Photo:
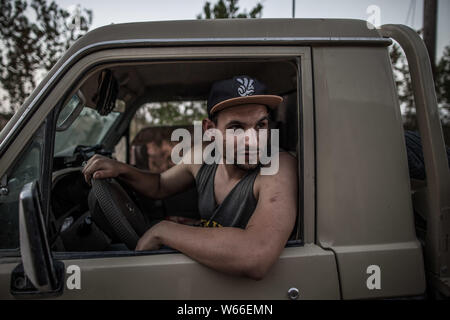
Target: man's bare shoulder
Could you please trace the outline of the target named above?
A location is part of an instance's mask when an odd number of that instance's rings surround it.
[[[265,175],[260,172],[257,177],[255,181],[255,189],[254,187],[255,196],[258,196],[260,191],[264,188],[268,188],[272,189],[275,188],[279,190],[283,190],[286,188],[290,188],[292,184],[296,183],[298,178],[297,171],[297,158],[292,155],[288,152],[279,152],[279,163],[278,170],[274,174],[270,175]]]
[[[269,180],[267,181],[273,180],[275,179],[271,179],[271,178],[289,175],[296,174],[297,172],[297,158],[292,155],[289,152],[283,151],[279,153],[279,157],[278,160],[279,162],[278,166],[278,170],[273,174],[262,174],[260,171],[259,175],[260,179]]]
[[[290,153],[286,151],[283,151],[279,153],[280,169],[284,167],[290,168],[289,169],[289,170],[293,169],[297,170],[297,158]]]

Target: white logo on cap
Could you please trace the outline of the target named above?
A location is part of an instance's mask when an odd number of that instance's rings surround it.
[[[236,80],[241,84],[237,90],[239,95],[242,96],[248,96],[253,94],[254,92],[254,85],[253,87],[254,80],[246,78],[241,78],[243,79],[237,78]]]

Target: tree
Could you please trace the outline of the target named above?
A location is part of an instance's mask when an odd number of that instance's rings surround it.
[[[398,44],[394,43],[390,49],[390,56],[392,63],[394,78],[397,88],[398,95],[403,111],[404,123],[407,128],[417,128],[417,123],[415,117],[415,108],[412,84],[407,61],[405,56]],[[443,55],[436,66],[435,77],[435,87],[437,96],[437,100],[441,117],[443,124],[448,126],[450,123],[450,45],[445,47]]]
[[[436,88],[438,103],[440,104],[441,116],[443,123],[448,126],[450,125],[450,44],[444,48],[444,53],[442,57],[437,65],[436,70]]]
[[[404,124],[406,128],[416,128],[417,126],[415,114],[415,108],[413,92],[411,79],[407,62],[406,58],[402,50],[398,44],[394,43],[390,48],[389,52],[393,70],[394,80],[397,88],[397,92],[400,104],[403,109],[403,118]]]
[[[192,125],[194,121],[203,119],[207,116],[205,103],[200,101],[189,101],[185,102],[173,102],[149,103],[139,108],[135,115],[131,125],[130,134],[131,140],[141,129],[151,125],[157,126],[166,125],[172,126],[179,125]]]
[[[69,48],[72,43],[87,32],[92,22],[92,11],[75,7],[73,13],[59,7],[54,1],[40,0],[0,0],[0,46],[1,50],[0,59],[0,89],[3,94],[2,101],[3,109],[16,110],[33,90],[43,74],[50,70],[65,50]]]
[[[238,4],[238,0],[220,0],[212,6],[210,2],[206,2],[203,8],[203,15],[201,14],[197,15],[197,19],[214,19],[237,18],[261,18],[263,6],[259,2],[248,14],[246,10],[243,12],[238,13],[239,9]]]
[[[418,125],[416,117],[416,113],[411,78],[406,58],[400,47],[396,43],[390,47],[390,54],[397,91],[400,103],[403,113],[403,120],[405,129],[412,130],[418,130]],[[450,45],[445,47],[444,52],[436,67],[435,86],[439,113],[442,125],[445,144],[450,145]]]
[[[148,104],[139,109],[134,118],[132,128],[131,136],[136,133],[142,128],[149,125],[182,125],[191,124],[196,120],[201,120],[207,116],[206,109],[206,102],[192,101],[190,102],[168,102]],[[263,7],[259,2],[248,14],[246,10],[239,13],[238,0],[219,0],[214,6],[210,2],[206,2],[203,8],[203,14],[197,15],[197,19],[212,19],[235,18],[261,18]]]

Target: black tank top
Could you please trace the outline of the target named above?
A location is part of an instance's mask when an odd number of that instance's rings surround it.
[[[244,229],[248,222],[256,207],[257,201],[254,196],[253,191],[254,182],[259,172],[259,166],[253,170],[249,171],[245,174],[228,194],[220,205],[217,205],[214,193],[214,179],[218,164],[208,164],[204,163],[199,170],[196,177],[196,182],[198,194],[198,207],[203,227],[236,227]]]

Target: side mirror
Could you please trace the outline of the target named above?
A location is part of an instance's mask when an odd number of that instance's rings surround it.
[[[15,268],[12,274],[11,281],[11,293],[16,296],[27,296],[38,297],[44,295],[62,295],[64,279],[64,264],[59,261],[54,261],[51,252],[48,242],[42,213],[39,188],[38,183],[35,181],[25,185],[20,193],[19,202],[19,219],[20,247],[22,263]]]

